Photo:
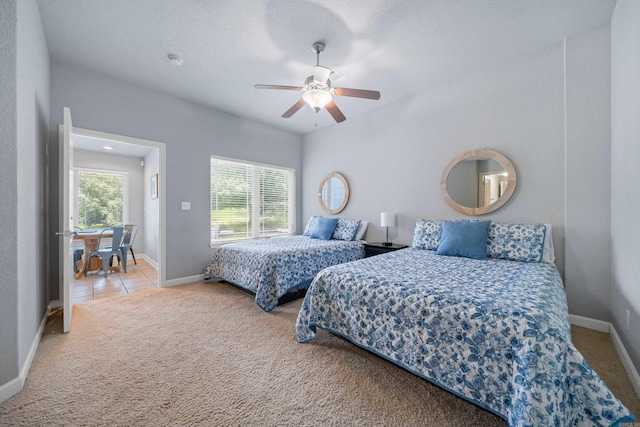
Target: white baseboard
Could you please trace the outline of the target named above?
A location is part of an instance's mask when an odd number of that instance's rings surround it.
[[[570,323],[574,325],[602,332],[609,333],[613,341],[614,345],[637,395],[640,399],[640,376],[617,332],[611,323],[570,314]]]
[[[159,267],[158,262],[152,259],[145,254],[143,253],[137,255],[137,258],[143,259],[157,270],[159,269]]]
[[[1,386],[0,387],[0,404],[7,400],[22,390],[40,342],[45,326],[51,310],[51,306],[48,306],[44,316],[39,326],[26,359],[18,377]]]
[[[629,377],[638,397],[640,397],[640,376],[622,342],[612,323],[610,329],[610,334],[615,347]]]
[[[199,275],[198,275],[180,278],[176,279],[166,280],[164,286],[164,287],[168,287],[180,285],[189,283],[198,282],[204,280],[203,278],[203,274]]]
[[[571,324],[589,329],[594,330],[601,332],[609,333],[610,329],[610,323],[608,322],[588,318],[581,316],[569,314]]]

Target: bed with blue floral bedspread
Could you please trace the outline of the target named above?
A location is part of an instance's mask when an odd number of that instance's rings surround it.
[[[504,418],[510,426],[616,425],[634,420],[633,416],[613,395],[572,343],[564,286],[553,263],[512,261],[492,258],[483,260],[439,255],[433,250],[418,249],[414,247],[328,268],[319,273],[307,292],[296,322],[296,338],[304,344],[315,339],[317,327],[338,335]]]
[[[217,249],[206,269],[204,279],[217,278],[226,281],[255,293],[255,303],[266,312],[271,311],[278,304],[278,300],[288,292],[308,287],[317,273],[326,267],[361,259],[364,255],[363,241],[323,240],[301,235],[227,244]]]

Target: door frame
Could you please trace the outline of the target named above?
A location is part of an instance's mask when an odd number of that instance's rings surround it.
[[[166,279],[166,144],[162,142],[132,137],[87,129],[77,127],[73,127],[72,134],[75,135],[110,140],[158,149],[159,154],[158,190],[159,216],[158,220],[159,224],[158,236],[159,238],[158,247],[158,287],[165,287]],[[61,173],[69,173],[69,171],[61,171]]]
[[[159,227],[158,234],[159,238],[158,247],[158,267],[159,272],[158,287],[165,287],[166,277],[166,144],[162,142],[97,131],[75,127],[72,134],[76,135],[117,141],[125,143],[155,148],[159,150],[158,196],[159,208]]]

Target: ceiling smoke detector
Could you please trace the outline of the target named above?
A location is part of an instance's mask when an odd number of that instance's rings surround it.
[[[175,66],[179,66],[183,64],[183,59],[177,55],[172,53],[171,53],[167,55],[167,57],[170,63]]]

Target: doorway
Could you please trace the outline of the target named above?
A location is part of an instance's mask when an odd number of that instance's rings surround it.
[[[123,203],[121,214],[123,224],[136,224],[138,228],[134,243],[135,252],[131,252],[127,258],[127,272],[111,273],[105,278],[101,271],[93,271],[76,279],[73,287],[74,301],[78,302],[129,293],[154,287],[163,287],[165,282],[165,231],[164,227],[165,203],[165,144],[159,142],[73,127],[74,176],[79,177],[79,171],[93,171],[97,173],[120,174],[125,177],[124,196],[127,203]],[[79,205],[77,197],[73,197],[74,201],[70,209],[72,213],[70,228],[78,221],[86,223],[86,216],[78,211]],[[79,189],[76,182],[74,193],[78,194]]]

